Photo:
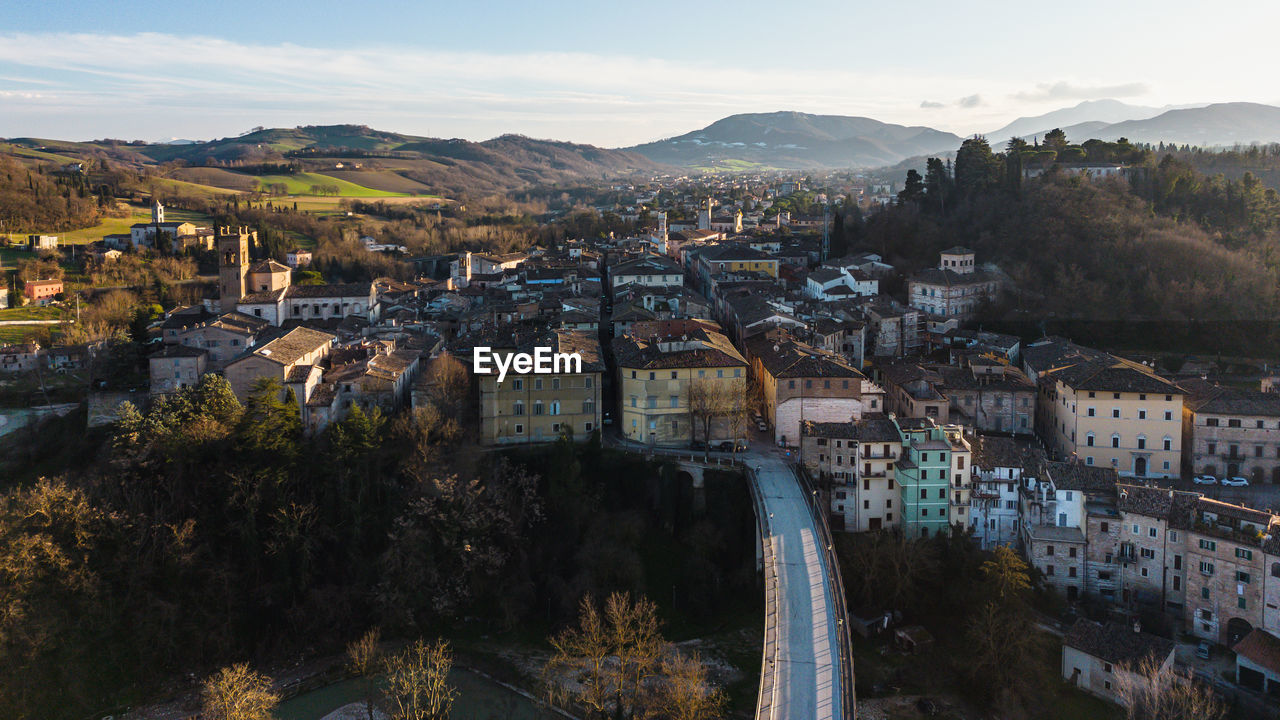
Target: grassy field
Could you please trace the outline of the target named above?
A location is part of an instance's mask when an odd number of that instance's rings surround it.
[[[332,170],[324,173],[324,175],[346,181],[381,192],[393,193],[424,194],[429,192],[428,186],[389,170]]]
[[[338,187],[340,197],[402,197],[406,193],[381,191],[366,187],[335,177],[318,173],[296,173],[294,174],[265,175],[257,176],[263,186],[274,184],[284,184],[287,188],[287,192],[291,195],[307,196],[312,195],[311,186],[331,185]]]
[[[41,331],[47,330],[56,332],[58,326],[40,325],[5,325],[0,327],[0,344],[18,344],[27,342],[34,337]]]
[[[78,160],[70,156],[32,149],[9,144],[0,144],[0,153],[10,153],[17,156],[49,161],[64,164],[78,162]]]
[[[56,307],[32,305],[34,306],[0,309],[0,322],[58,320],[62,318],[62,310]]]

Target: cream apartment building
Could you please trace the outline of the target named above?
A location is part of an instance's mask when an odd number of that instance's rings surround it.
[[[802,427],[802,461],[811,472],[829,478],[831,482],[830,513],[841,520],[843,530],[853,532],[871,531],[899,526],[902,520],[900,491],[895,480],[894,467],[902,452],[902,439],[897,427],[885,414],[869,414],[855,423],[829,423],[806,421]]]
[[[1075,358],[1067,365],[1040,372],[1036,427],[1050,452],[1060,459],[1078,458],[1086,465],[1112,468],[1125,477],[1176,477],[1180,475],[1182,423],[1184,391],[1138,364],[1116,358],[1094,359]]]

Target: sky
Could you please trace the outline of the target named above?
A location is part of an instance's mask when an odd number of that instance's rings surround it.
[[[1280,89],[1271,76],[1280,2],[1225,0],[1210,5],[1184,0],[1077,0],[1071,3],[922,0],[696,3],[650,0],[645,3],[525,1],[399,2],[132,1],[7,0],[0,3],[0,136],[83,140],[109,137],[155,141],[236,136],[252,127],[352,123],[409,134],[481,140],[508,133],[618,147],[679,135],[735,113],[785,110],[863,116],[906,125],[924,125],[965,135],[992,131],[1013,120],[1104,97],[1154,107],[1234,101],[1280,104]]]

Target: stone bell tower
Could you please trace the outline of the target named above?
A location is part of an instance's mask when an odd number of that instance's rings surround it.
[[[216,240],[217,253],[219,258],[220,289],[220,312],[224,313],[234,311],[238,302],[246,293],[246,280],[249,264],[249,243],[256,240],[256,232],[250,232],[247,227],[236,227],[224,226],[218,228]]]

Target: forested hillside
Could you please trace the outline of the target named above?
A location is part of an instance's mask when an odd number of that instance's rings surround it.
[[[910,170],[897,204],[864,219],[856,214],[839,218],[835,247],[874,250],[908,272],[936,264],[938,250],[958,243],[976,249],[980,263],[996,263],[1010,276],[1016,291],[982,313],[982,323],[1031,335],[1061,331],[1085,342],[1161,349],[1255,355],[1274,353],[1280,344],[1275,321],[1280,270],[1280,197],[1248,172],[1237,181],[1198,173],[1189,162],[1166,155],[1159,159],[1126,143],[1089,142],[1074,147],[1061,138],[1047,146],[1019,147],[995,154],[984,139],[965,140],[952,166],[932,159],[924,176]],[[1134,162],[1129,180],[1099,180],[1069,175],[1056,166],[1059,159]],[[1022,168],[1039,165],[1050,171],[1043,177],[1023,180]]]
[[[49,166],[27,167],[13,158],[0,155],[0,231],[10,233],[59,231],[89,226],[96,224],[106,208],[92,191],[83,174],[63,175],[48,172]]]

